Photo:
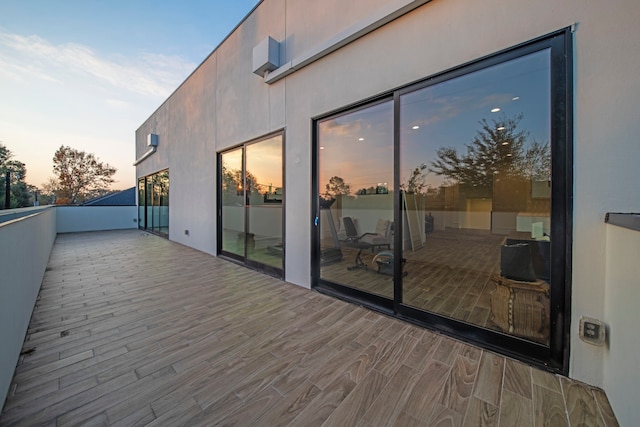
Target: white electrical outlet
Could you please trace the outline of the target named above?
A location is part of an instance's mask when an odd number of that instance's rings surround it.
[[[604,323],[598,319],[582,316],[579,322],[579,336],[581,340],[590,344],[602,346],[606,341],[606,327]]]

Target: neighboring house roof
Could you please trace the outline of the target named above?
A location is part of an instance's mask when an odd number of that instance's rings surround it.
[[[136,200],[135,187],[131,187],[131,188],[117,192],[113,193],[89,200],[83,203],[83,205],[88,206],[136,206]]]

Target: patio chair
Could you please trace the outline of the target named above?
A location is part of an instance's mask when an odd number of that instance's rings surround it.
[[[376,248],[380,249],[384,247],[390,251],[393,237],[393,224],[390,220],[379,219],[377,223],[375,233],[365,233],[362,235],[360,240],[371,245],[372,252],[376,252]]]
[[[343,217],[344,232],[346,233],[346,238],[340,242],[342,245],[353,248],[358,249],[354,263],[354,265],[347,268],[349,270],[361,268],[366,270],[368,267],[366,263],[361,259],[362,250],[372,248],[371,244],[361,241],[361,238],[367,234],[359,235],[356,226],[351,217]]]
[[[358,268],[367,269],[368,267],[361,257],[362,251],[369,248],[373,253],[375,248],[385,246],[390,250],[391,239],[383,234],[369,232],[359,235],[353,219],[350,217],[343,217],[344,230],[346,234],[346,238],[342,242],[343,245],[354,248],[358,250],[354,263],[355,264],[347,269],[352,270]],[[389,228],[390,228],[389,221],[380,220],[388,223],[383,226],[381,224],[380,229],[386,233],[390,233]]]

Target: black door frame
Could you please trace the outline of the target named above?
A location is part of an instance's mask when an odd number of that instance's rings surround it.
[[[312,184],[311,269],[312,289],[359,304],[422,326],[564,375],[568,375],[570,347],[572,236],[573,164],[573,130],[572,33],[569,27],[482,58],[344,108],[312,119]],[[551,223],[553,228],[560,228],[561,232],[555,232],[551,245],[551,281],[550,346],[543,345],[414,308],[402,303],[402,230],[400,194],[400,128],[400,95],[494,65],[502,63],[543,49],[549,49],[551,53],[551,107],[552,193]],[[394,238],[394,296],[393,300],[321,279],[320,274],[320,239],[318,223],[319,211],[319,155],[318,122],[371,105],[392,96],[394,100],[394,214],[394,223],[398,224]]]
[[[285,182],[285,172],[286,168],[285,161],[285,129],[279,130],[232,147],[220,151],[216,154],[217,180],[216,188],[217,222],[216,254],[250,268],[275,277],[283,279],[285,274],[286,248],[284,244],[286,235],[285,220],[286,193]],[[222,193],[222,154],[241,148],[242,150],[243,199],[247,199],[245,182],[246,174],[246,147],[272,138],[281,136],[282,146],[282,167],[283,189],[284,199],[282,203],[282,239],[283,243],[282,258],[282,268],[278,268],[251,260],[247,256],[247,244],[249,224],[249,207],[246,203],[244,207],[245,212],[244,219],[244,252],[243,256],[223,250],[223,246],[222,235],[223,231],[222,210],[223,206]]]

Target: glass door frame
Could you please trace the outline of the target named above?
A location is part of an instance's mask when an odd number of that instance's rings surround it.
[[[324,293],[358,303],[373,309],[506,355],[517,358],[550,371],[567,375],[569,370],[572,244],[573,147],[572,38],[570,27],[471,62],[362,102],[313,119],[312,146],[312,195],[311,256],[312,288]],[[550,49],[551,69],[550,75],[551,113],[551,151],[552,161],[551,224],[561,231],[555,233],[552,243],[551,273],[550,342],[547,346],[426,311],[415,308],[403,303],[402,260],[403,227],[401,206],[400,147],[400,96],[407,93],[518,58],[545,49]],[[394,100],[394,221],[397,225],[394,237],[394,299],[390,300],[345,286],[322,280],[320,276],[320,231],[316,224],[319,216],[319,146],[318,123],[329,118],[338,116],[388,100],[391,96]]]
[[[216,201],[217,205],[217,226],[216,251],[217,255],[237,262],[245,266],[259,271],[272,276],[284,279],[286,252],[286,245],[284,245],[286,235],[285,220],[286,193],[285,182],[285,133],[283,129],[264,136],[251,140],[239,145],[222,150],[217,153],[217,159],[216,163],[217,169]],[[282,268],[278,268],[267,264],[258,262],[249,258],[247,253],[249,234],[245,231],[250,230],[250,211],[251,207],[247,204],[246,172],[247,168],[246,147],[271,139],[279,136],[281,140],[281,155],[282,163],[281,167],[282,181],[282,190],[284,197],[282,201],[282,240],[283,244],[282,253]],[[238,149],[242,150],[242,172],[243,200],[245,200],[243,221],[244,225],[244,233],[243,256],[223,249],[223,190],[222,192],[223,181],[222,170],[223,172],[223,155]]]
[[[166,193],[166,204],[162,205],[159,204],[163,199],[161,194],[155,192],[156,186],[153,182],[160,176],[169,174],[169,169],[165,169],[143,177],[138,178],[137,192],[138,198],[138,228],[147,232],[167,238],[169,237],[168,222],[166,227],[167,231],[162,231],[163,228],[160,224],[161,211],[162,207],[166,207],[168,221],[168,214],[169,206],[168,202],[169,192]]]
[[[315,224],[320,222],[321,216],[319,193],[319,161],[320,145],[317,131],[319,122],[342,116],[346,113],[353,113],[394,100],[393,94],[385,94],[385,95],[369,99],[363,102],[313,120],[312,151],[314,158],[312,162],[312,186],[313,190],[312,209],[314,218],[312,229],[311,267],[312,287],[327,294],[340,298],[346,298],[364,305],[373,307],[377,310],[392,315],[396,312],[396,304],[394,300],[383,296],[333,282],[329,282],[321,279],[320,228]],[[398,201],[394,199],[393,216],[394,224],[398,223]],[[397,286],[395,278],[398,274],[394,263],[393,287]],[[399,233],[394,233],[394,247],[398,244]],[[394,157],[396,148],[394,143]],[[394,169],[398,167],[394,162]],[[394,187],[398,186],[396,180]]]

